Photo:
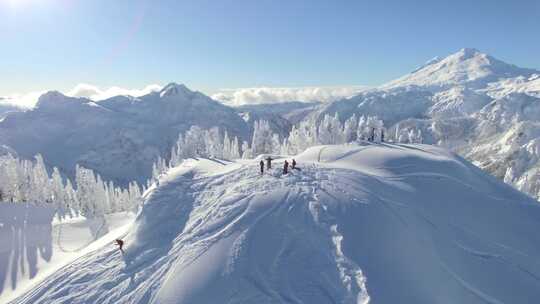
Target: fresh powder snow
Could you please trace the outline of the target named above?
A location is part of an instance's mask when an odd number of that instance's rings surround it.
[[[125,255],[109,244],[88,253],[51,275],[12,303],[384,303],[529,303],[540,297],[540,235],[534,232],[540,230],[540,205],[534,200],[482,171],[455,154],[433,146],[359,142],[355,144],[312,147],[296,157],[299,169],[282,176],[283,158],[275,157],[273,168],[261,175],[258,164],[266,155],[250,160],[226,161],[204,158],[190,159],[164,173],[146,193],[143,207],[123,238],[125,242]]]
[[[82,256],[101,248],[111,246],[110,244],[117,236],[125,234],[134,218],[134,214],[129,212],[121,212],[109,214],[102,218],[90,219],[79,216],[60,220],[55,215],[55,210],[48,204],[18,203],[0,203],[0,267],[0,303],[5,303],[30,290],[49,276]]]

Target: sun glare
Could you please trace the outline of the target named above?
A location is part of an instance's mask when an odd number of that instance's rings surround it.
[[[8,2],[11,7],[18,7],[22,5],[25,0],[6,0],[4,1]]]

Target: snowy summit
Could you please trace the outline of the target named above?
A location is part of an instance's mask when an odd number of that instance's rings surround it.
[[[167,172],[147,192],[142,210],[125,236],[125,254],[110,246],[92,252],[44,280],[38,287],[12,303],[369,303],[529,303],[540,296],[540,235],[530,232],[540,230],[540,204],[481,171],[459,157],[442,149],[425,145],[376,144],[355,144],[314,147],[295,157],[300,170],[293,170],[287,175],[280,175],[284,158],[274,159],[274,168],[260,176],[257,159],[232,162],[201,158],[189,160]]]
[[[164,87],[160,92],[159,94],[161,98],[174,96],[178,95],[182,95],[183,97],[192,95],[195,93],[190,90],[184,85],[182,84],[170,83]]]
[[[428,62],[422,67],[409,74],[402,77],[383,86],[383,88],[391,88],[410,85],[440,89],[460,85],[465,85],[469,87],[476,88],[485,87],[487,83],[509,78],[521,76],[530,76],[539,71],[522,68],[506,63],[476,49],[472,48],[464,48],[459,51],[441,60],[437,58]]]

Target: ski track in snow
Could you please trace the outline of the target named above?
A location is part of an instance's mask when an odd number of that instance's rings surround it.
[[[467,303],[521,303],[538,295],[540,272],[538,236],[515,237],[540,226],[540,210],[524,196],[509,189],[471,169],[440,149],[399,145],[391,148],[402,152],[389,151],[387,145],[313,148],[297,158],[302,170],[292,170],[288,176],[280,176],[282,161],[276,160],[274,168],[260,177],[257,163],[244,162],[225,166],[202,159],[183,168],[175,169],[162,177],[159,186],[148,193],[145,205],[126,240],[126,255],[114,249],[97,250],[79,259],[48,278],[36,288],[12,303],[217,303],[387,303],[407,302],[412,303],[454,302]],[[509,212],[519,216],[518,221],[504,215]],[[357,159],[361,161],[360,167],[351,166]]]
[[[203,176],[190,179],[181,179],[183,183],[192,184],[181,188],[191,193],[184,193],[184,197],[194,196],[193,209],[205,209],[209,212],[191,212],[182,233],[174,240],[174,244],[167,254],[159,248],[144,250],[133,258],[128,244],[124,260],[117,250],[96,251],[76,261],[49,278],[37,288],[13,303],[46,303],[48,298],[69,302],[69,299],[83,299],[88,303],[115,303],[115,298],[122,298],[137,302],[155,301],[155,291],[168,279],[167,270],[175,264],[181,264],[180,271],[187,268],[218,242],[240,231],[244,238],[256,224],[277,209],[294,208],[293,204],[286,206],[280,204],[288,199],[292,191],[313,196],[313,200],[308,203],[311,209],[313,203],[317,202],[317,189],[310,184],[327,183],[332,186],[328,179],[331,170],[315,167],[308,167],[299,172],[301,176],[292,175],[281,178],[276,178],[270,175],[258,176],[255,166],[243,166],[239,170],[221,175],[208,177]],[[334,263],[340,274],[343,286],[348,293],[343,299],[345,303],[367,303],[369,299],[365,285],[365,280],[359,267],[345,257],[340,247],[342,238],[339,234],[336,224],[331,225],[313,213],[313,220],[327,232],[328,245],[333,247]],[[253,279],[253,284],[270,298],[278,299],[283,302],[302,303],[294,294],[282,294],[261,279],[262,275]],[[254,195],[264,195],[273,189],[284,186],[290,188],[270,206],[259,206],[251,200]],[[172,186],[162,182],[161,188],[152,195],[158,196]],[[103,293],[93,293],[93,297],[88,297],[89,290],[103,290]],[[231,256],[228,267],[233,269],[235,256]],[[242,237],[238,237],[236,247],[243,246]],[[252,212],[260,207],[264,209],[262,214]],[[238,258],[242,249],[238,248],[234,250]],[[240,180],[248,180],[248,183],[233,183]],[[273,263],[279,264],[279,255]],[[107,280],[94,280],[94,278],[107,278]],[[148,289],[142,296],[140,290]],[[179,187],[178,182],[174,182],[174,187]],[[155,272],[146,277],[146,272]],[[182,254],[170,254],[175,251]],[[50,285],[56,286],[51,291]],[[230,198],[224,201],[222,197]],[[324,210],[328,207],[321,205]],[[255,219],[250,218],[255,215]]]

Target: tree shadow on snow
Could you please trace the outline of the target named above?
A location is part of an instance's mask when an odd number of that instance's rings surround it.
[[[54,213],[54,209],[46,206],[37,206],[27,203],[0,203],[0,294],[2,294],[6,288],[16,289],[19,280],[25,278],[34,278],[38,272],[38,261],[39,257],[46,261],[50,261],[52,254],[52,221]]]

